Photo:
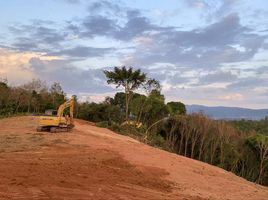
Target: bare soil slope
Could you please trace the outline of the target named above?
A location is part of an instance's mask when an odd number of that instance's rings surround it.
[[[128,137],[116,134],[106,129],[96,127],[89,123],[77,119],[75,129],[70,133],[36,133],[36,117],[17,117],[0,120],[0,200],[7,199],[36,199],[40,200],[47,199],[67,200],[76,199],[115,199],[125,199],[151,199],[202,200],[206,199],[217,200],[268,200],[268,188],[251,183],[228,172],[216,167],[157,149],[146,145]]]

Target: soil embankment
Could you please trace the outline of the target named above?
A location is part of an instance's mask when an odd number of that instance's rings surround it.
[[[202,200],[206,199],[217,200],[268,200],[268,188],[254,184],[221,169],[204,163],[166,152],[146,145],[126,136],[116,134],[109,130],[96,127],[92,124],[81,120],[77,120],[75,129],[69,133],[36,133],[36,117],[17,117],[0,120],[0,200],[5,199],[60,199],[97,199],[126,199],[151,199]]]

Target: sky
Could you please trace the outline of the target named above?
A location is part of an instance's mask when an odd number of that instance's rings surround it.
[[[115,87],[107,84],[103,71],[111,69],[115,66],[131,66],[144,72],[150,77],[159,80],[162,86],[162,92],[165,96],[167,101],[180,101],[186,104],[198,104],[210,106],[231,106],[251,108],[268,108],[268,1],[256,0],[139,0],[132,1],[122,0],[45,0],[12,0],[6,1],[0,0],[0,79],[7,79],[10,84],[15,86],[26,83],[34,79],[40,79],[48,83],[59,82],[68,95],[76,94],[81,101],[102,101],[105,96],[111,96],[118,91]]]

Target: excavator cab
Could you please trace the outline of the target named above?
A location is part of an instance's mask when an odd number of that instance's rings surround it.
[[[56,116],[57,114],[57,110],[47,109],[49,110],[45,110],[45,115],[48,116]]]
[[[47,110],[45,113],[45,115],[39,117],[39,120],[37,130],[38,132],[42,131],[59,132],[66,132],[71,130],[74,126],[73,119],[74,101],[74,97],[72,97],[72,98],[61,105],[59,107],[57,111],[56,112],[53,110]],[[64,116],[64,112],[68,107],[69,109],[69,114]]]

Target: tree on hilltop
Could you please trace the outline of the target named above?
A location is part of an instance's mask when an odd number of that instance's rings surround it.
[[[113,71],[104,70],[104,73],[107,78],[107,83],[110,84],[115,84],[116,88],[121,87],[123,87],[125,92],[125,117],[126,121],[128,121],[129,115],[129,104],[131,100],[133,93],[133,92],[146,82],[146,78],[147,78],[145,73],[142,73],[140,69],[136,70],[134,70],[131,66],[127,69],[124,65],[123,67],[114,67]]]

